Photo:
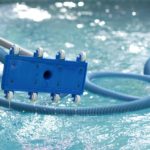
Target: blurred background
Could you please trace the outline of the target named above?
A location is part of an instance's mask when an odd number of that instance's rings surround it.
[[[12,0],[0,0],[0,36],[20,45],[34,52],[40,45],[49,54],[51,58],[55,57],[57,51],[61,49],[66,50],[66,59],[75,60],[77,55],[84,50],[87,54],[88,68],[88,72],[95,71],[113,71],[137,73],[142,74],[145,61],[150,57],[150,21],[149,17],[150,11],[150,1],[146,0],[86,0],[82,1],[78,0],[71,1],[41,0],[24,0],[20,1]],[[150,149],[150,131],[149,122],[150,114],[148,110],[141,111],[113,116],[82,117],[76,116],[71,117],[67,116],[48,116],[33,114],[21,113],[0,108],[0,149],[67,149],[71,150],[78,149],[100,149],[104,150],[111,149],[131,150],[136,149]],[[94,80],[94,82],[108,88],[133,95],[142,96],[148,95],[150,88],[149,84],[141,81],[135,81],[124,79],[123,80],[117,79],[113,80],[109,79]],[[78,106],[71,101],[68,97],[63,100],[54,107],[68,107],[113,105],[121,102],[112,99],[101,97],[85,91]],[[40,94],[39,100],[35,103],[45,105],[53,105],[48,94]],[[17,93],[14,100],[30,103],[26,93]],[[0,97],[4,96],[3,91],[0,91]]]

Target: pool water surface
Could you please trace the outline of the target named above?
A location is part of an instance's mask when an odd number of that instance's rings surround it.
[[[18,44],[34,52],[41,45],[51,58],[54,58],[57,52],[61,49],[66,50],[66,59],[75,60],[78,54],[84,50],[87,54],[88,72],[95,71],[113,71],[137,73],[142,74],[145,61],[149,58],[150,54],[149,50],[150,46],[150,21],[149,17],[150,11],[150,1],[120,1],[116,0],[102,1],[91,0],[81,1],[72,1],[68,2],[62,1],[53,1],[49,2],[37,3],[18,3],[0,4],[0,36]],[[52,149],[77,150],[81,149],[94,150],[100,149],[101,150],[145,150],[150,149],[150,109],[117,115],[95,116],[57,116],[22,113],[0,107],[0,149],[4,150],[11,149],[23,149],[27,150],[34,149]],[[86,91],[85,91],[78,106],[71,101],[70,97],[67,97],[58,104],[52,104],[50,98],[49,94],[40,94],[37,104],[46,105],[55,105],[57,107],[101,106],[108,105],[113,105],[123,102],[108,98],[101,97]],[[94,82],[108,88],[133,95],[141,96],[145,96],[149,94],[150,87],[148,83],[137,81],[118,79],[113,80],[107,79],[100,80],[96,79]],[[20,92],[15,94],[14,100],[30,103],[27,93]],[[0,91],[0,97],[4,96],[3,91]]]

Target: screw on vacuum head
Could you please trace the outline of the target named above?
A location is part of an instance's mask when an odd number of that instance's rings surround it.
[[[19,54],[20,50],[20,48],[16,45],[15,44],[11,46],[13,47],[10,48],[10,54],[17,55]]]
[[[77,105],[78,104],[80,103],[80,99],[81,99],[80,95],[72,95],[73,99],[73,103],[74,101]]]
[[[77,59],[77,61],[85,62],[86,60],[86,54],[83,50],[78,56]]]
[[[51,94],[52,98],[52,101],[56,103],[58,103],[60,100],[61,99],[59,94]]]
[[[36,101],[38,97],[38,94],[33,92],[33,93],[28,94],[30,95],[29,99],[32,101]]]
[[[34,56],[37,57],[42,58],[44,53],[44,51],[42,47],[40,47],[35,51]]]
[[[6,94],[5,97],[6,99],[11,100],[13,98],[14,94],[12,91],[9,91],[4,94]]]
[[[57,59],[59,59],[64,60],[65,58],[65,51],[63,50],[61,50],[57,53],[56,58]]]

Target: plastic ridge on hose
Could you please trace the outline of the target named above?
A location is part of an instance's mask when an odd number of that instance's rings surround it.
[[[107,78],[105,77],[110,78],[108,77],[113,78],[126,78],[131,79],[140,80],[148,82],[150,82],[150,77],[148,76],[141,75],[128,73],[124,73],[110,72],[95,72],[88,74],[86,80],[85,89],[96,94],[101,95],[103,96],[112,98],[125,101],[131,101],[135,100],[140,99],[140,97],[134,96],[133,96],[126,94],[121,93],[110,90],[97,85],[92,82],[92,79],[99,78]]]

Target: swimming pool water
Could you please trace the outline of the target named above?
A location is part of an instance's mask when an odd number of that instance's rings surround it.
[[[114,71],[138,73],[142,74],[144,64],[149,56],[150,38],[150,22],[149,18],[150,8],[149,10],[150,2],[146,1],[142,2],[138,1],[123,1],[121,2],[113,0],[107,1],[85,0],[87,1],[61,2],[55,2],[55,1],[39,3],[12,3],[0,5],[0,36],[19,44],[24,47],[34,51],[37,47],[42,46],[53,59],[58,50],[63,49],[66,51],[66,58],[75,60],[77,55],[80,51],[85,50],[88,56],[87,60],[89,64],[88,69],[89,72],[98,70],[105,71]],[[150,116],[149,109],[125,114],[104,116],[47,116],[35,114],[22,113],[6,109],[0,107],[0,149],[58,149],[76,150],[80,149],[95,150],[99,149],[102,150],[134,150],[132,149],[141,150],[150,149]],[[122,80],[118,79],[114,80],[109,79],[97,80],[95,82],[111,89],[139,96],[145,96],[149,94],[150,87],[148,83],[140,82],[142,81]],[[113,105],[121,102],[113,99],[101,97],[85,91],[82,97],[80,106],[94,106]],[[48,94],[40,94],[39,99],[36,103],[44,105],[52,105]],[[69,97],[67,97],[55,107],[79,107],[72,103]],[[23,101],[30,103],[26,93],[17,93],[14,100],[19,101]],[[3,93],[1,90],[0,96],[3,97]]]

